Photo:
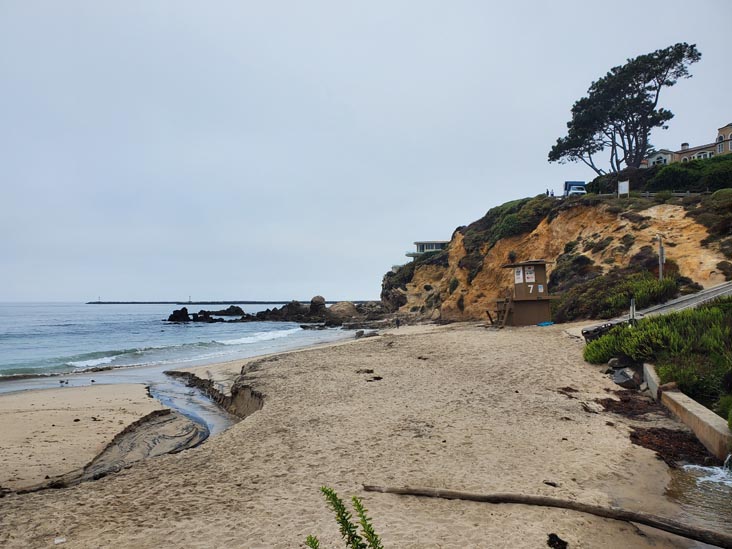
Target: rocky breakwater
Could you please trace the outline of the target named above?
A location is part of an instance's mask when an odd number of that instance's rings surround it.
[[[240,307],[232,305],[225,309],[216,311],[201,310],[197,313],[190,313],[186,307],[174,311],[168,318],[168,322],[237,322],[270,321],[295,322],[311,327],[330,327],[345,326],[349,328],[363,328],[375,323],[379,324],[383,323],[387,313],[380,302],[364,302],[356,304],[347,301],[335,303],[328,308],[325,298],[321,296],[314,296],[308,305],[294,300],[278,308],[267,309],[253,314],[246,313]]]

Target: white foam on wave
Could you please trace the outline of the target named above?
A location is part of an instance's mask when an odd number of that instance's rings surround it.
[[[229,340],[222,340],[216,342],[218,343],[228,345],[242,345],[277,339],[289,336],[302,331],[300,327],[291,329],[263,332],[259,332],[240,338]]]
[[[698,483],[702,483],[707,482],[732,487],[732,472],[721,467],[708,467],[693,465],[687,465],[682,468],[688,471],[692,471],[699,475],[696,479]]]
[[[104,357],[86,360],[80,361],[72,361],[67,363],[76,368],[84,369],[85,368],[90,368],[102,365],[111,363],[117,356],[104,356]]]

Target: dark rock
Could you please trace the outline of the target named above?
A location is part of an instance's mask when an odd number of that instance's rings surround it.
[[[304,330],[322,330],[327,329],[328,325],[327,327],[325,324],[302,324],[301,323],[300,328]]]
[[[618,358],[611,358],[608,362],[608,366],[611,368],[615,369],[616,368],[620,368],[620,362]]]
[[[364,330],[357,330],[355,334],[355,338],[358,339],[364,336]]]
[[[567,549],[568,545],[566,541],[562,539],[554,533],[551,533],[548,535],[547,546],[553,549]]]
[[[311,299],[309,311],[311,315],[319,315],[324,314],[326,307],[326,301],[324,297],[319,295],[315,296]]]
[[[375,329],[386,328],[390,326],[390,320],[381,319],[379,320],[370,320],[350,322],[346,322],[342,324],[343,329]]]
[[[168,318],[168,322],[190,322],[191,320],[187,308],[183,307],[182,309],[178,310],[174,310],[172,314]]]
[[[664,384],[663,384],[658,387],[658,395],[660,399],[660,396],[663,392],[678,391],[678,386],[676,382],[669,382]]]
[[[246,314],[240,306],[231,305],[227,308],[222,310],[209,312],[211,314],[221,316],[246,316]]]
[[[617,384],[626,389],[638,389],[642,380],[639,374],[631,368],[623,368],[614,371],[612,379]]]

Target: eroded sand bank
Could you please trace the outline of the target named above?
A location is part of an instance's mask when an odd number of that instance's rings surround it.
[[[26,391],[0,395],[0,486],[14,490],[42,483],[46,476],[55,477],[83,467],[99,454],[125,427],[153,412],[165,408],[160,402],[148,396],[145,386],[138,383],[75,388],[63,388],[39,391]]]
[[[432,487],[483,493],[508,492],[549,495],[599,504],[621,504],[625,507],[673,517],[679,510],[662,496],[668,478],[666,466],[648,450],[630,444],[628,423],[622,418],[586,410],[617,387],[581,359],[582,344],[558,326],[508,329],[496,333],[470,324],[427,329],[403,329],[380,337],[249,361],[244,380],[265,397],[263,408],[206,444],[179,454],[150,459],[116,475],[67,489],[0,498],[0,545],[11,547],[48,547],[56,536],[63,536],[71,547],[299,547],[310,532],[318,535],[324,547],[341,546],[335,523],[317,488],[327,484],[344,496],[360,495],[387,547],[545,547],[548,533],[556,533],[573,547],[687,547],[689,542],[651,530],[564,510],[512,505],[496,505],[414,498],[362,492],[361,484]],[[220,381],[223,389],[243,362],[201,369],[201,376]],[[569,386],[577,390],[571,399],[557,390]]]

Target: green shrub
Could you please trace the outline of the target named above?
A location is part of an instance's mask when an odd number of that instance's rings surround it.
[[[720,250],[724,255],[728,259],[732,259],[732,237],[724,240],[720,241]]]
[[[452,294],[457,288],[459,284],[459,282],[457,278],[454,277],[450,280],[449,285],[449,293]]]
[[[632,268],[614,269],[607,274],[576,285],[560,296],[553,315],[556,322],[566,322],[583,318],[611,318],[628,310],[631,297],[635,297],[637,309],[664,302],[676,296],[678,292],[678,278],[674,276],[666,277],[659,282],[652,273],[645,271],[634,272]]]
[[[699,164],[695,161],[685,163],[674,163],[663,167],[654,178],[651,179],[643,190],[653,192],[657,192],[665,190],[681,192],[689,190],[698,192],[705,188],[701,183],[701,178],[702,174]]]
[[[723,189],[732,186],[732,162],[716,162],[710,164],[704,168],[702,177],[701,178],[701,183],[703,187],[710,190]],[[723,159],[725,157],[718,157]]]
[[[632,246],[635,242],[635,236],[629,233],[627,233],[621,238],[621,242],[624,250],[625,251],[627,252]]]
[[[667,190],[681,192],[685,191],[696,192],[708,190],[712,191],[732,186],[732,156],[724,155],[702,160],[694,160],[683,163],[676,163],[665,166],[648,180],[640,190],[654,192]]]
[[[724,188],[714,192],[710,198],[712,203],[716,209],[721,210],[727,210],[732,209],[732,188]],[[732,185],[732,180],[730,180],[728,184]]]
[[[463,244],[467,254],[460,260],[459,267],[467,271],[469,284],[482,269],[484,254],[493,247],[498,240],[509,237],[527,233],[535,229],[544,218],[551,217],[551,212],[561,206],[559,202],[543,194],[533,198],[526,198],[505,203],[488,211],[484,217],[465,227],[461,227],[457,229],[463,236]]]
[[[732,400],[726,398],[725,379],[729,377],[732,364],[732,298],[722,298],[703,305],[698,308],[665,315],[644,318],[633,327],[626,326],[616,327],[607,334],[589,343],[584,350],[585,360],[592,363],[603,363],[613,357],[626,357],[637,362],[647,361],[656,363],[661,382],[675,381],[683,392],[708,407],[717,406],[719,414],[725,417],[729,414],[728,408]]]
[[[613,236],[608,236],[601,240],[592,244],[591,249],[592,253],[598,253],[602,251],[610,244],[614,241]]]
[[[353,497],[352,502],[359,518],[359,523],[361,527],[361,536],[358,532],[358,528],[352,521],[352,516],[334,490],[324,486],[321,490],[325,497],[328,504],[334,512],[339,526],[341,535],[349,549],[383,549],[380,538],[375,532],[371,523],[371,519],[366,515],[367,511],[358,497]],[[319,542],[316,536],[309,535],[306,540],[306,545],[312,549],[319,549]]]
[[[724,418],[730,417],[730,412],[732,412],[732,394],[721,395],[715,406],[714,411],[719,415]]]
[[[725,277],[725,280],[728,281],[732,280],[732,264],[728,261],[720,261],[716,266]]]

